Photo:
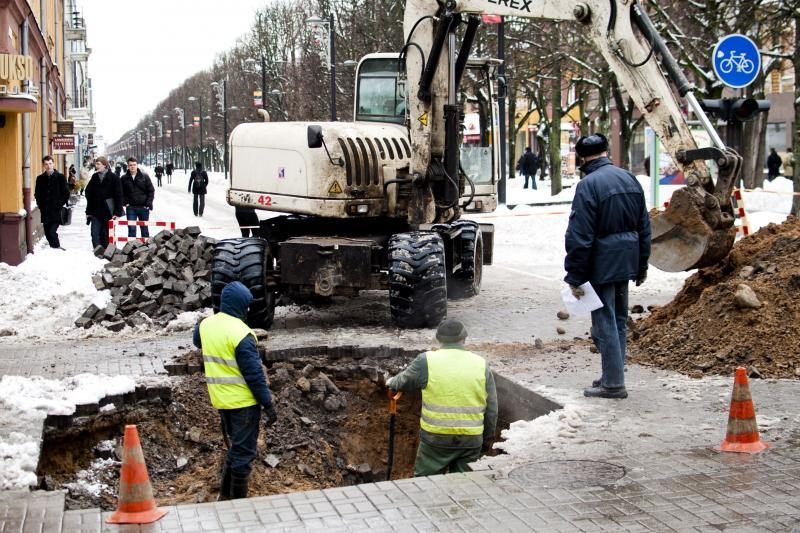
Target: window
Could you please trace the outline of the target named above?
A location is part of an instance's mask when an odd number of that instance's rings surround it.
[[[404,123],[405,119],[405,99],[398,82],[398,60],[394,58],[373,58],[363,61],[359,68],[356,120],[361,121]]]

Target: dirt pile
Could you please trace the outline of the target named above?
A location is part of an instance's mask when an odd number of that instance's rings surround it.
[[[388,402],[384,385],[384,372],[395,374],[406,360],[398,359],[375,361],[341,359],[333,362],[323,358],[311,357],[275,363],[268,372],[279,418],[277,424],[259,436],[259,451],[250,480],[250,497],[347,485],[385,479],[388,438]],[[150,408],[126,415],[125,423],[137,423],[154,491],[160,505],[209,501],[215,499],[219,486],[218,474],[226,452],[221,432],[219,414],[210,406],[203,374],[176,378],[170,403],[159,409]],[[39,471],[48,488],[66,488],[69,492],[68,505],[71,509],[97,507],[114,509],[118,488],[121,424],[110,427],[95,427],[82,435],[46,441],[43,456],[49,458]],[[393,479],[412,476],[418,429],[419,396],[403,396],[399,406]]]
[[[747,366],[751,377],[778,378],[800,377],[800,233],[800,219],[789,217],[785,223],[768,225],[756,233],[737,242],[728,257],[713,267],[700,270],[687,279],[683,288],[669,305],[652,309],[652,314],[630,324],[629,359],[634,362],[675,370],[691,375],[716,374],[731,375],[737,366]]]
[[[75,322],[76,327],[88,328],[97,323],[112,331],[119,331],[127,325],[132,327],[150,322],[163,328],[181,312],[197,310],[211,305],[211,293],[210,272],[216,240],[202,236],[199,226],[182,229],[161,231],[147,243],[131,239],[120,251],[115,244],[110,244],[104,249],[98,246],[94,254],[109,261],[101,272],[93,276],[93,283],[98,290],[110,290],[111,302],[103,309],[91,304]]]

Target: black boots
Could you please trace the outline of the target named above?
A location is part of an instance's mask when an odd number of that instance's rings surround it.
[[[627,391],[625,387],[609,388],[601,386],[597,387],[593,387],[584,389],[584,396],[589,397],[594,397],[614,399],[625,399],[628,395]]]
[[[247,498],[248,493],[248,485],[249,475],[242,476],[236,474],[232,474],[231,479],[231,486],[230,495],[231,499]]]
[[[218,496],[217,501],[223,501],[231,499],[231,473],[227,466],[223,465],[221,476],[220,491]]]

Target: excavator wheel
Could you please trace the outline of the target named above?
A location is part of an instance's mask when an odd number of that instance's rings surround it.
[[[437,233],[423,232],[412,232],[393,235],[389,242],[389,297],[392,321],[400,328],[412,328],[435,327],[447,316],[447,289],[445,253],[442,239]]]
[[[275,293],[267,289],[266,276],[268,271],[274,268],[272,256],[267,241],[259,238],[239,238],[219,241],[215,248],[212,263],[212,305],[215,313],[219,311],[222,291],[227,284],[238,280],[251,290],[254,299],[250,306],[246,323],[252,328],[269,329],[273,323],[275,303]]]
[[[480,292],[482,277],[483,255],[483,242],[480,228],[476,222],[469,220],[457,220],[451,226],[462,228],[461,233],[462,246],[461,267],[448,278],[447,289],[449,298],[462,299],[475,296]]]

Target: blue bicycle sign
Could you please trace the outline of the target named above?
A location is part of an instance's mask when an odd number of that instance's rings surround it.
[[[732,34],[721,39],[716,45],[713,52],[713,68],[718,78],[726,85],[733,88],[741,88],[747,86],[757,79],[761,66],[761,60],[759,51],[755,43],[749,38],[740,34]]]

